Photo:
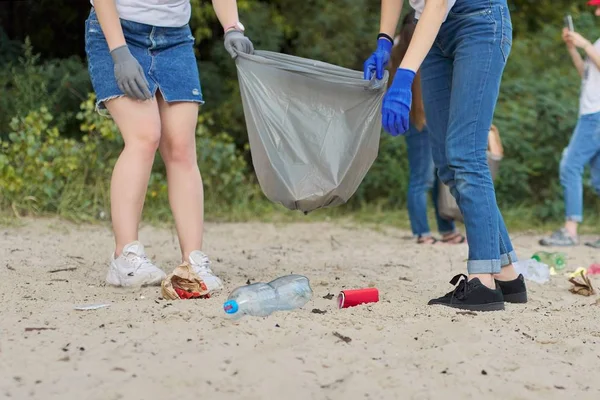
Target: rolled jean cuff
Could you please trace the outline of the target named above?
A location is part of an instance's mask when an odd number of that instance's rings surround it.
[[[496,274],[500,273],[501,269],[501,260],[497,259],[495,260],[469,260],[467,263],[467,269],[469,274]]]
[[[426,232],[424,233],[413,233],[413,235],[415,238],[424,237],[431,237],[432,235],[432,233],[430,232]]]
[[[512,251],[506,254],[502,254],[500,259],[501,265],[501,267],[505,267],[513,263],[518,261],[517,255],[516,255],[515,251]]]
[[[571,221],[575,222],[580,223],[583,221],[583,217],[580,215],[570,215],[572,216],[567,216],[566,219],[567,221]]]

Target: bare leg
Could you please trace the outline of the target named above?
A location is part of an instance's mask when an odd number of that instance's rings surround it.
[[[511,265],[503,266],[499,274],[494,275],[494,278],[500,281],[511,281],[515,279],[517,279],[518,275],[512,263]]]
[[[573,220],[567,220],[565,223],[565,228],[567,231],[571,236],[576,238],[578,233],[578,222]]]
[[[195,132],[198,115],[198,104],[189,102],[168,103],[158,95],[158,101],[162,126],[162,135],[160,143],[160,152],[166,166],[167,172],[169,200],[177,229],[183,260],[187,261],[191,252],[202,248],[204,207],[203,196],[203,186],[196,156]]]
[[[111,185],[111,216],[116,245],[115,256],[119,256],[124,246],[138,239],[138,229],[152,166],[161,135],[160,118],[157,104],[155,99],[143,102],[137,101],[124,97],[111,100],[106,103],[107,108],[122,134],[125,144],[124,148],[115,165],[112,176]]]

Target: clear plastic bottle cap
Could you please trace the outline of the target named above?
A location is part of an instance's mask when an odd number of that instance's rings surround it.
[[[234,314],[238,312],[239,308],[239,307],[238,303],[234,300],[229,300],[225,302],[223,306],[224,310],[227,314]]]

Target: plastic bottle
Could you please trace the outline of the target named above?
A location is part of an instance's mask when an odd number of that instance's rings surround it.
[[[550,280],[550,268],[545,264],[538,261],[534,259],[526,259],[514,263],[514,266],[517,273],[523,274],[524,278],[542,284]]]
[[[231,292],[223,307],[225,312],[234,319],[238,319],[245,315],[249,315],[262,317],[267,316],[276,311],[291,310],[299,308],[303,306],[310,300],[312,293],[308,278],[298,275],[288,275],[276,279],[268,283],[256,283],[240,287]]]
[[[535,253],[531,258],[534,259],[549,266],[551,268],[553,268],[558,271],[563,270],[566,266],[566,255],[563,253],[553,253],[541,251]]]

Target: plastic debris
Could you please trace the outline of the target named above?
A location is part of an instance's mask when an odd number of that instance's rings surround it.
[[[110,304],[106,303],[102,304],[97,304],[83,305],[77,306],[73,309],[80,311],[96,310],[98,309],[105,308],[110,306]]]

